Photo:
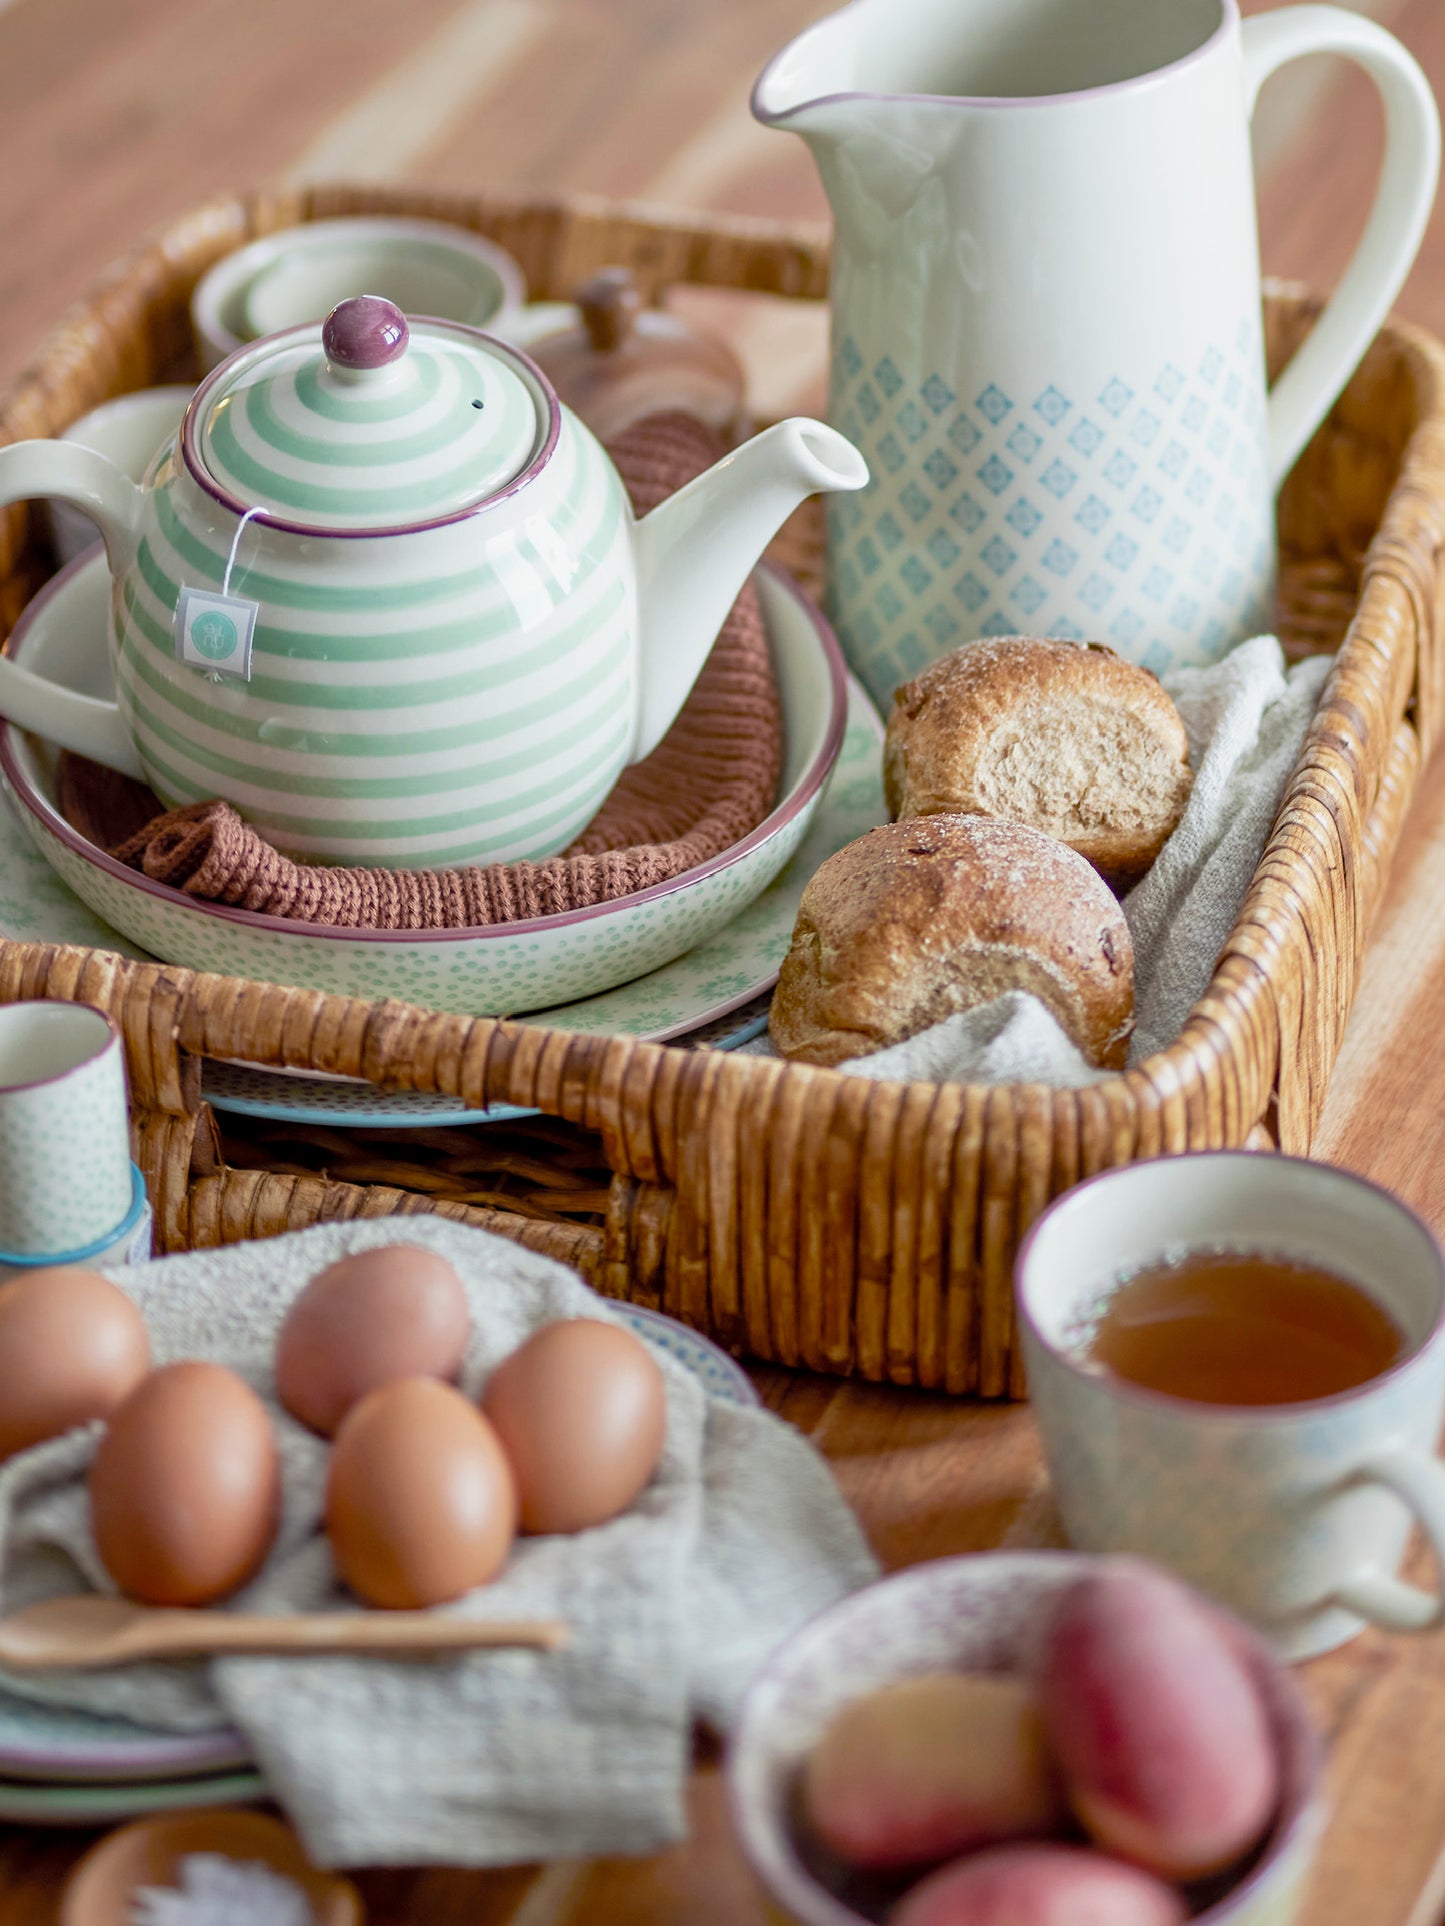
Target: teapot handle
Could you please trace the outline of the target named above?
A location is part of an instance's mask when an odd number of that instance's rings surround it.
[[[97,524],[104,539],[111,573],[116,578],[133,562],[138,547],[145,492],[103,456],[78,444],[36,439],[0,448],[0,507],[37,496],[67,501]],[[0,717],[117,771],[144,780],[144,769],[115,703],[80,694],[36,674],[0,655]]]

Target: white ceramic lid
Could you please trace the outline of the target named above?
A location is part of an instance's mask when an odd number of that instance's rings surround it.
[[[545,440],[549,424],[544,403],[504,348],[462,328],[422,321],[410,325],[397,307],[379,297],[363,296],[341,302],[322,326],[291,331],[240,356],[213,390],[204,391],[194,428],[194,449],[204,473],[226,496],[287,523],[315,529],[357,530],[411,526],[452,517],[504,487],[525,469]]]

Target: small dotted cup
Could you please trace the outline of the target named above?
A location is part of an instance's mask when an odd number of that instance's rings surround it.
[[[124,1060],[119,1032],[103,1012],[82,1004],[34,999],[0,1006],[0,1250],[23,1258],[50,1257],[79,1250],[115,1235],[134,1203]]]

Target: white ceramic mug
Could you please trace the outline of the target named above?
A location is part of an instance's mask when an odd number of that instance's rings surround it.
[[[0,1250],[22,1258],[55,1257],[118,1238],[134,1203],[124,1060],[120,1035],[105,1013],[83,1004],[35,999],[0,1005]]]
[[[1409,1210],[1377,1185],[1329,1166],[1267,1154],[1221,1152],[1162,1159],[1107,1172],[1067,1194],[1044,1212],[1021,1246],[1015,1280],[1030,1390],[1061,1515],[1071,1541],[1082,1549],[1136,1553],[1157,1560],[1252,1621],[1286,1658],[1300,1659],[1342,1644],[1369,1622],[1400,1632],[1445,1626],[1445,1599],[1394,1578],[1412,1526],[1420,1524],[1445,1571],[1445,1468],[1435,1455],[1445,1409],[1445,1265],[1431,1231]],[[1112,1282],[1173,1255],[1210,1248],[1283,1254],[1347,1278],[1385,1308],[1406,1335],[1406,1356],[1388,1371],[1333,1398],[1269,1407],[1216,1406],[1170,1397],[1085,1367],[1077,1352],[1077,1332]]]
[[[761,75],[752,100],[759,119],[809,141],[833,210],[831,420],[864,453],[873,479],[863,496],[829,504],[830,607],[850,663],[885,706],[896,684],[960,641],[1020,632],[1105,641],[1155,671],[1209,661],[1270,622],[1275,563],[1274,494],[1385,316],[1418,248],[1439,175],[1439,121],[1429,85],[1414,59],[1377,24],[1334,6],[1300,6],[1240,21],[1236,0],[857,0],[796,38]],[[1311,336],[1267,400],[1249,117],[1264,81],[1287,61],[1328,51],[1363,65],[1384,98],[1388,143],[1379,196],[1356,257]]]

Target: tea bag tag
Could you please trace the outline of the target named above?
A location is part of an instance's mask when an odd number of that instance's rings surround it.
[[[175,612],[174,633],[177,657],[181,662],[207,671],[214,681],[223,677],[250,681],[252,646],[260,603],[231,593],[231,582],[245,528],[264,511],[255,505],[246,510],[235,529],[219,591],[182,587]]]
[[[178,600],[175,617],[176,654],[180,661],[218,676],[250,681],[253,637],[260,604],[246,598],[209,590],[183,587]]]

